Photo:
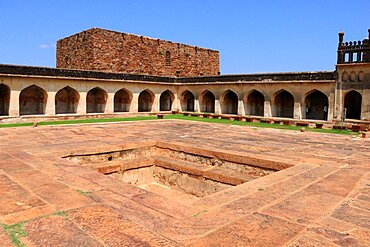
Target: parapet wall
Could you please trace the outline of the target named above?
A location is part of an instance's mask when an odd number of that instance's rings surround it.
[[[195,76],[214,76],[219,74],[219,53],[218,51],[191,46],[178,43],[118,32],[95,28],[61,39],[57,43],[57,68],[76,69],[116,72],[162,76],[192,77]]]

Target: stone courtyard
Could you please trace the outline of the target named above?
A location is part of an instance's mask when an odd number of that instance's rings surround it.
[[[13,246],[7,230],[15,224],[24,232],[17,237],[26,246],[257,246],[370,246],[370,139],[357,136],[313,133],[175,120],[155,120],[121,123],[11,128],[0,129],[0,223],[4,225],[0,230],[0,247]],[[183,183],[174,184],[173,176]],[[198,187],[186,187],[198,183]]]

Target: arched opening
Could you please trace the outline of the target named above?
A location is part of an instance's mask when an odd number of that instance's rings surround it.
[[[32,85],[22,90],[19,97],[20,115],[34,115],[45,114],[45,111],[47,99],[47,93],[41,88],[35,85]]]
[[[215,111],[215,97],[213,93],[209,91],[206,91],[203,95],[201,99],[201,111],[203,112],[214,113]]]
[[[289,118],[293,118],[294,108],[294,98],[292,94],[284,90],[283,90],[276,94],[274,101],[274,116],[277,117]]]
[[[126,89],[121,89],[115,93],[114,100],[114,112],[129,112],[132,98],[131,92],[130,94]]]
[[[140,93],[138,101],[138,111],[141,112],[149,112],[152,110],[153,100],[154,102],[154,97],[153,92],[152,94],[149,90],[145,90]]]
[[[255,90],[249,94],[246,101],[246,113],[247,115],[260,116],[264,116],[264,104],[265,98],[264,100],[264,95],[258,91]]]
[[[182,110],[185,111],[194,112],[194,106],[195,98],[194,94],[187,90],[182,94]]]
[[[346,118],[351,119],[361,119],[361,111],[362,97],[360,93],[356,91],[350,91],[345,95],[344,102],[344,109],[345,107],[347,109],[346,114]]]
[[[328,100],[327,96],[323,93],[319,91],[315,90],[308,95],[306,96],[305,101],[304,107],[305,111],[305,117],[306,119],[327,120],[328,110]]]
[[[229,90],[224,94],[223,100],[221,105],[222,113],[227,114],[237,114],[238,108],[238,97],[233,91]]]
[[[55,104],[56,114],[72,114],[77,112],[77,109],[79,98],[80,97],[77,91],[72,88],[68,86],[67,86],[62,89],[58,91],[55,97]]]
[[[174,97],[172,93],[168,90],[167,90],[163,92],[160,97],[160,111],[171,111],[172,107],[173,99]]]
[[[3,84],[0,84],[0,116],[5,116],[9,115],[9,111],[10,95],[10,88],[7,86]]]
[[[96,87],[92,89],[87,93],[86,101],[87,107],[87,113],[104,113],[106,105],[107,97],[107,93],[102,89],[98,87]]]

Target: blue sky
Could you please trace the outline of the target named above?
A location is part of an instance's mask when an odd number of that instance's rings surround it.
[[[345,40],[361,40],[366,37],[370,26],[370,0],[345,1],[341,0],[243,0],[125,0],[118,1],[108,0],[100,1],[88,0],[0,0],[0,63],[55,67],[55,44],[58,39],[92,27],[98,27],[136,34],[215,49],[220,51],[222,74],[236,74],[260,72],[272,72],[334,70],[338,38],[337,33],[342,29],[345,33]]]

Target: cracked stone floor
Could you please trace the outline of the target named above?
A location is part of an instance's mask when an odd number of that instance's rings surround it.
[[[103,124],[30,127],[0,129],[0,222],[3,226],[0,230],[0,247],[13,246],[4,227],[20,222],[25,235],[18,238],[26,246],[242,246],[370,246],[370,139],[351,136],[289,131],[174,120],[157,120]],[[86,167],[82,167],[61,158],[64,154],[113,148],[120,148],[139,143],[154,143],[159,141],[181,144],[189,147],[223,151],[232,154],[242,154],[251,157],[287,162],[294,166],[261,178],[191,201],[174,199],[170,200],[158,194],[149,192],[104,175]]]

